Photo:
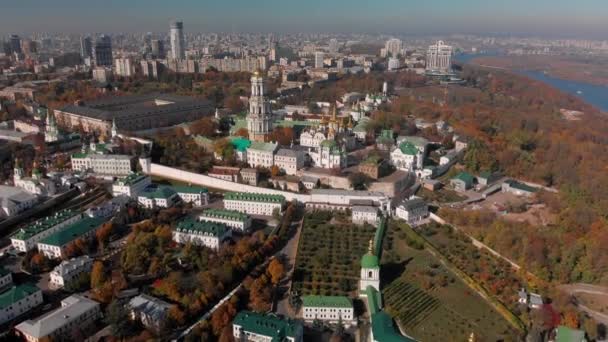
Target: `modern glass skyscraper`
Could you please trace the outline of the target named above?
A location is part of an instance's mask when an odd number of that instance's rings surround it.
[[[111,67],[113,62],[112,51],[112,45],[111,38],[105,35],[101,35],[97,40],[95,44],[93,53],[95,60],[95,64],[98,66],[106,66]]]
[[[170,28],[171,57],[174,59],[185,59],[185,40],[183,30],[183,22],[177,21],[171,23]]]
[[[88,37],[81,37],[80,40],[80,54],[83,59],[92,57],[92,42],[91,38],[87,36]]]

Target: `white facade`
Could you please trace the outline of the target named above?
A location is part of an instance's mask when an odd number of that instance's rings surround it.
[[[97,319],[101,318],[100,304],[83,296],[77,295],[73,295],[61,301],[61,307],[48,314],[42,316],[35,320],[26,320],[15,327],[25,338],[28,342],[73,340],[72,332],[76,329],[82,330],[92,326]]]
[[[19,285],[0,293],[0,297],[7,296],[6,306],[0,307],[0,324],[10,321],[28,312],[43,303],[42,291],[33,285]]]
[[[405,221],[410,225],[414,226],[420,223],[429,216],[428,206],[426,202],[420,198],[416,197],[409,198],[411,199],[406,200],[396,208],[395,212],[395,216]]]
[[[351,215],[352,222],[356,224],[364,224],[362,223],[376,224],[379,218],[378,209],[374,207],[370,206],[353,206],[351,210],[352,214]]]
[[[445,45],[443,41],[439,41],[435,44],[430,46],[427,52],[426,69],[427,71],[436,72],[441,72],[446,73],[451,71],[451,60],[453,51],[451,46]]]
[[[203,212],[199,217],[199,221],[204,221],[218,223],[223,224],[232,229],[237,230],[244,232],[248,231],[252,224],[252,220],[250,216],[239,212],[231,212],[225,211],[212,210]],[[225,214],[221,213],[225,212]]]
[[[176,243],[182,244],[191,243],[197,246],[204,246],[211,249],[218,250],[222,241],[230,235],[230,231],[227,229],[220,229],[216,230],[212,229],[197,229],[196,227],[189,229],[178,225],[178,227],[173,231],[172,238]],[[203,226],[210,225],[216,225],[215,223],[205,222],[197,223]],[[223,226],[220,223],[219,226]]]
[[[325,307],[319,306],[307,306],[303,305],[302,310],[304,320],[308,322],[312,322],[316,320],[324,321],[332,324],[336,324],[341,322],[347,326],[349,326],[355,322],[354,315],[354,307],[333,307],[329,306]]]
[[[286,149],[280,149],[274,157],[274,165],[285,172],[288,175],[295,175],[299,169],[301,169],[304,165],[305,160],[303,152]]]
[[[399,170],[406,171],[410,172],[416,170],[418,165],[418,153],[414,151],[403,149],[398,147],[393,150],[390,155],[391,163]]]
[[[345,149],[343,146],[339,146],[335,141],[327,140],[322,142],[320,146],[317,150],[318,151],[310,152],[309,153],[315,167],[330,169],[337,168],[341,169],[346,167],[346,158],[347,158]]]
[[[123,195],[133,198],[136,198],[138,194],[151,184],[151,180],[150,176],[133,174],[118,180],[113,184],[112,189],[113,196],[116,197]]]
[[[113,155],[91,154],[86,154],[82,155],[78,154],[72,156],[71,160],[72,166],[72,170],[85,172],[86,171],[91,170],[95,173],[114,176],[126,176],[133,172],[133,169],[135,165],[135,157],[124,155]]]
[[[35,247],[38,242],[65,227],[80,220],[83,217],[81,213],[65,211],[66,212],[58,212],[43,219],[38,220],[26,227],[19,229],[15,234],[11,236],[11,244],[18,252],[27,252]]]
[[[3,290],[9,287],[12,286],[13,282],[12,274],[10,271],[3,269],[0,266],[0,273],[5,272],[5,274],[4,275],[0,275],[0,291],[5,291]]]
[[[131,77],[135,75],[135,67],[132,60],[128,58],[118,58],[114,60],[115,75],[122,77]]]
[[[372,286],[378,291],[380,291],[380,267],[367,268],[363,267],[361,269],[360,285],[359,289],[361,293],[365,293],[368,286]]]
[[[172,307],[170,304],[154,297],[143,294],[131,299],[128,305],[131,319],[140,321],[145,327],[157,330],[161,329],[164,324],[167,317],[168,310]]]
[[[322,131],[314,129],[309,129],[311,130],[307,130],[300,135],[300,146],[314,148],[318,148],[322,142],[328,139],[326,135]]]
[[[252,215],[259,215],[272,216],[274,210],[277,209],[281,212],[285,200],[283,196],[258,194],[229,194],[231,193],[225,195],[224,200],[224,207],[229,210],[233,210]]]
[[[400,60],[397,58],[389,58],[388,63],[388,70],[391,71],[399,69],[401,66]]]
[[[51,288],[56,289],[65,287],[75,280],[83,273],[90,272],[92,268],[93,259],[86,255],[68,260],[62,261],[60,265],[56,266],[50,274],[49,284]]]
[[[258,167],[271,168],[274,164],[274,155],[278,147],[278,144],[268,143],[260,143],[252,143],[251,147],[247,151],[247,160],[248,164],[252,167]]]
[[[404,50],[402,41],[399,39],[394,38],[387,41],[386,40],[385,47],[381,52],[382,57],[397,57],[402,54],[403,54],[403,50]]]

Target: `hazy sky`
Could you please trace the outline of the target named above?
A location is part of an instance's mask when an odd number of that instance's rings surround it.
[[[458,32],[465,33],[500,33],[537,34],[555,36],[586,36],[608,39],[608,0],[296,0],[94,0],[0,0],[0,34],[49,31],[56,32],[115,32],[119,31],[156,32],[168,30],[168,22],[175,18],[183,20],[187,31],[195,32],[216,31],[297,32],[338,32],[407,33],[413,34]]]

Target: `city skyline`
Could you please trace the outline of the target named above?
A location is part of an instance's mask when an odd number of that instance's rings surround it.
[[[608,14],[608,4],[598,0],[583,0],[576,3],[560,0],[537,0],[532,3],[522,0],[516,0],[505,3],[489,3],[479,0],[463,0],[459,1],[435,0],[419,3],[406,3],[396,0],[380,0],[372,3],[360,0],[336,0],[329,3],[314,0],[302,5],[293,1],[287,2],[269,0],[262,3],[239,0],[230,0],[219,3],[204,3],[188,0],[168,3],[156,0],[120,2],[112,0],[101,3],[66,0],[59,0],[49,3],[36,0],[24,0],[3,5],[3,13],[0,17],[0,34],[5,35],[13,33],[50,32],[81,33],[92,32],[168,32],[168,23],[173,20],[179,20],[188,24],[188,32],[273,32],[284,33],[307,32],[332,32],[381,33],[418,35],[424,33],[431,34],[462,33],[529,35],[592,38],[606,38],[603,20]],[[107,25],[109,17],[113,25]]]

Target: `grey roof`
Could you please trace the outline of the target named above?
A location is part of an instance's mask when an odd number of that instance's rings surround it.
[[[141,294],[131,299],[128,304],[131,309],[136,312],[145,314],[147,316],[152,317],[156,320],[164,320],[167,312],[172,305],[160,299],[145,294]]]
[[[148,94],[150,95],[127,96],[117,96],[107,99],[96,101],[88,102],[82,105],[69,105],[61,109],[61,111],[106,121],[110,121],[115,118],[119,124],[121,119],[128,119],[140,117],[145,117],[156,114],[171,113],[183,111],[188,111],[211,108],[210,101],[190,97],[162,94]],[[160,106],[150,106],[144,103],[156,100],[174,102],[169,104],[164,104]]]
[[[38,197],[25,191],[20,188],[16,187],[8,186],[4,185],[0,185],[0,202],[3,207],[9,203],[18,203],[30,201],[34,200]]]
[[[427,204],[423,199],[419,198],[412,198],[414,199],[409,199],[404,201],[401,205],[407,210],[411,210],[419,208],[427,205]]]
[[[18,330],[27,335],[37,338],[42,338],[48,336],[58,329],[66,325],[70,322],[78,319],[86,312],[99,305],[99,303],[79,295],[72,295],[62,301],[62,306],[59,308],[35,320],[28,320],[21,323],[15,327]]]
[[[379,210],[375,207],[369,206],[353,206],[352,208],[352,212],[358,212],[373,213],[377,213],[378,211]]]
[[[541,295],[533,293],[530,293],[529,297],[529,301],[531,305],[544,305],[543,300]]]
[[[282,148],[281,150],[280,148],[276,154],[276,156],[282,156],[287,157],[296,158],[300,155],[295,151],[290,149]]]

